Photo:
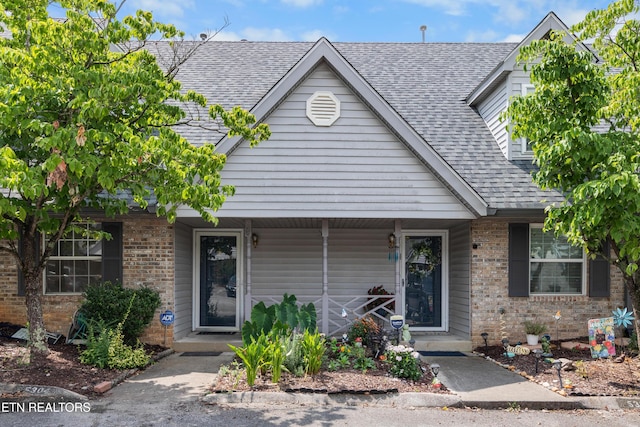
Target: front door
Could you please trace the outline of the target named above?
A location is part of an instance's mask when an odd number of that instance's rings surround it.
[[[441,331],[446,330],[446,313],[447,309],[446,300],[446,271],[444,267],[444,260],[446,240],[446,232],[429,232],[427,233],[409,233],[404,236],[403,254],[404,266],[403,278],[404,282],[404,298],[405,318],[408,325],[415,330],[428,330]]]
[[[241,237],[240,233],[212,233],[198,230],[195,234],[196,246],[196,257],[194,300],[194,328],[201,330],[224,331],[237,331],[239,327],[239,316],[241,304],[241,274],[240,265]]]

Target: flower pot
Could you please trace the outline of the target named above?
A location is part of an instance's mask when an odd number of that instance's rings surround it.
[[[537,345],[538,343],[538,339],[539,339],[538,335],[528,334],[527,335],[527,344],[530,345]]]

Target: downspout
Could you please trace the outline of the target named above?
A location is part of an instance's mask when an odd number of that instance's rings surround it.
[[[403,307],[401,307],[402,299],[402,294],[404,283],[401,283],[401,272],[400,265],[401,243],[402,229],[400,220],[395,220],[395,226],[394,233],[396,238],[395,241],[394,255],[393,256],[395,260],[395,290],[396,300],[395,305],[396,309],[395,311],[397,315],[403,313]]]
[[[251,313],[252,287],[252,221],[248,218],[245,222],[245,227],[244,234],[246,254],[246,283],[244,299],[244,312],[242,313],[241,324],[247,319],[248,313]]]
[[[329,330],[329,309],[328,286],[328,246],[329,224],[327,219],[322,219],[322,243],[323,247],[322,274],[322,326],[321,324],[322,333],[328,334]]]

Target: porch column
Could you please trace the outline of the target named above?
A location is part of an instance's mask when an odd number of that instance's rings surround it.
[[[322,274],[322,284],[323,288],[322,293],[322,323],[321,327],[322,333],[327,334],[329,333],[329,309],[328,286],[328,245],[329,225],[327,219],[322,219],[322,237],[323,251]]]
[[[244,299],[244,312],[242,315],[241,324],[246,319],[247,313],[251,313],[252,285],[252,220],[246,219],[244,226],[244,239],[246,254],[246,283]]]

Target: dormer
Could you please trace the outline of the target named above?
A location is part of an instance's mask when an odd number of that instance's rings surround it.
[[[567,43],[575,43],[575,37],[570,32],[568,27],[559,19],[555,13],[550,12],[507,56],[471,93],[466,100],[469,105],[478,111],[493,135],[501,151],[508,160],[532,159],[533,155],[528,141],[521,139],[513,139],[507,131],[507,121],[500,119],[501,114],[506,110],[512,97],[525,95],[535,90],[529,79],[529,72],[524,70],[521,64],[517,64],[517,57],[521,48],[536,40],[548,38],[551,31],[564,31],[567,35],[565,39]],[[586,45],[580,43],[578,48],[591,51]]]

